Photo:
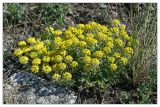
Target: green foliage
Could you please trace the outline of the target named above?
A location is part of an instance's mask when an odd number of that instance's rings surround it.
[[[155,97],[156,99],[157,93],[156,94],[157,87],[157,81],[156,83],[157,79],[157,74],[156,73],[157,71],[155,67],[152,67],[149,72],[149,79],[146,83],[142,83],[137,89],[138,99],[138,103],[145,104],[152,103],[153,101],[156,102]]]
[[[47,26],[53,24],[53,22],[56,22],[57,27],[61,28],[65,24],[64,21],[65,15],[67,14],[69,6],[67,5],[69,4],[60,4],[56,3],[50,4],[29,4],[11,3],[5,3],[3,6],[3,13],[4,13],[3,17],[4,21],[4,25],[8,24],[8,25],[12,24],[14,25],[20,22],[29,21],[31,20],[36,22],[37,18],[41,17],[41,21]]]
[[[156,100],[157,96],[157,73],[156,73],[157,71],[155,66],[154,66],[150,68],[148,72],[149,72],[148,80],[147,81],[142,83],[138,85],[135,89],[128,92],[129,91],[123,91],[125,92],[121,93],[121,97],[120,98],[122,103],[132,103],[145,104],[156,103],[157,99]]]
[[[3,14],[4,12],[3,19],[4,20],[3,23],[5,27],[7,23],[8,24],[10,25],[11,24],[16,24],[16,23],[25,21],[26,15],[26,11],[27,13],[26,9],[27,11],[25,4],[13,3],[6,3],[8,4],[3,4],[4,11]]]
[[[64,19],[66,14],[67,14],[69,6],[68,8],[68,4],[61,4],[55,3],[53,4],[39,4],[38,8],[36,9],[40,10],[40,12],[42,16],[42,18],[44,18],[45,23],[48,25],[53,24],[50,22],[56,21],[57,25],[60,27],[64,25]]]

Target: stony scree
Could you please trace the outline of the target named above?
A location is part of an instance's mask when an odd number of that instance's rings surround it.
[[[10,78],[10,83],[8,84],[4,84],[3,90],[3,97],[5,97],[4,103],[9,104],[10,104],[13,102],[19,104],[74,104],[76,101],[77,97],[74,92],[67,89],[61,87],[57,87],[52,83],[43,79],[39,78],[35,75],[30,73],[24,72],[14,73]]]

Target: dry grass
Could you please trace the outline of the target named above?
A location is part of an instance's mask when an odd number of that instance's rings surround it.
[[[130,14],[131,30],[132,28],[131,33],[134,37],[138,38],[140,45],[139,47],[136,47],[136,50],[132,60],[131,66],[133,71],[133,80],[134,84],[138,83],[143,82],[148,78],[148,71],[152,65],[156,66],[157,62],[157,24],[157,5],[155,4],[148,4],[142,5],[144,4],[139,5],[133,4],[131,6]]]

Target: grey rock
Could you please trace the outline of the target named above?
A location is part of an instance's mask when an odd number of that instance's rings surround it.
[[[6,84],[4,84],[3,90],[4,103],[10,104],[14,103],[15,104],[74,104],[76,101],[77,97],[74,92],[64,88],[60,87],[56,87],[53,82],[50,82],[40,78],[33,74],[25,72],[14,73],[10,78],[10,83]]]

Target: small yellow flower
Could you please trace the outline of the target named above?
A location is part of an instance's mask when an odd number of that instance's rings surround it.
[[[59,42],[63,41],[62,40],[62,38],[60,37],[56,37],[55,36],[54,41]]]
[[[78,23],[77,28],[82,29],[86,26],[83,24],[79,24]]]
[[[67,55],[67,51],[66,50],[62,50],[58,53],[61,53],[59,54],[63,56],[63,57]]]
[[[35,44],[36,43],[36,39],[32,37],[29,37],[27,40],[28,43],[31,44]]]
[[[71,38],[75,37],[75,35],[71,33],[70,35],[66,35],[64,36],[68,39],[72,39]]]
[[[115,52],[113,56],[118,59],[119,58],[121,57],[121,54],[117,52]]]
[[[116,39],[115,38],[115,42],[121,47],[123,47],[124,43],[123,42],[120,38]]]
[[[88,56],[84,56],[86,57],[83,57],[83,62],[86,63],[90,63],[91,59],[92,58]]]
[[[66,63],[67,62],[71,62],[73,59],[71,55],[67,55],[65,58]]]
[[[120,21],[117,19],[116,19],[112,21],[112,23],[115,27],[116,26],[120,25]]]
[[[49,65],[45,64],[43,65],[42,66],[42,71],[47,74],[51,72],[52,70],[52,69]]]
[[[88,44],[84,41],[80,41],[79,44],[80,47],[84,47]]]
[[[78,66],[78,62],[74,61],[71,62],[71,67],[74,68]]]
[[[119,34],[120,36],[128,40],[130,39],[130,38],[126,31],[122,31],[122,29]]]
[[[97,37],[98,40],[104,40],[106,36],[104,33],[100,32],[98,32],[96,37]]]
[[[94,65],[99,65],[100,63],[100,61],[96,58],[92,58],[91,63]]]
[[[98,43],[99,42],[95,39],[92,39],[91,45],[94,45]]]
[[[94,35],[90,33],[86,35],[88,36],[86,37],[90,38],[94,38]]]
[[[113,44],[113,40],[115,40],[111,37],[107,36],[105,37],[105,41],[109,42],[107,45],[111,47],[114,47],[112,46]]]
[[[99,25],[95,22],[91,22],[88,24],[92,26],[90,27],[96,28],[97,25]]]
[[[97,44],[99,42],[97,40],[92,38],[93,37],[86,37],[85,39],[88,44],[93,45]]]
[[[41,59],[37,58],[33,59],[32,63],[33,65],[37,65],[41,64]]]
[[[108,42],[107,42],[106,46],[110,48],[113,48],[114,46],[114,44],[110,41]]]
[[[83,49],[82,52],[84,55],[91,55],[91,53],[89,49]]]
[[[66,72],[63,74],[63,78],[66,80],[71,80],[72,76],[72,74],[68,72]]]
[[[52,79],[56,80],[56,81],[60,79],[61,75],[60,75],[56,73],[54,75],[53,73]]]
[[[43,57],[42,61],[45,62],[50,62],[50,57],[48,56],[43,56]]]
[[[53,41],[53,47],[56,48],[62,45],[63,42],[62,41],[61,37],[55,37]]]
[[[126,30],[126,26],[125,25],[121,25],[120,27],[120,31],[121,30],[125,31]]]
[[[64,33],[64,35],[68,38],[70,38],[70,35],[72,35],[72,32],[70,30],[66,30]]]
[[[118,33],[119,32],[119,28],[115,27],[111,28],[111,31],[114,33]]]
[[[103,50],[105,53],[110,53],[111,52],[111,48],[109,47],[104,47]]]
[[[56,67],[60,70],[65,70],[67,66],[65,63],[60,63],[57,65],[59,67]]]
[[[101,28],[101,32],[106,33],[108,32],[108,28],[106,26],[102,25]]]
[[[108,57],[108,61],[112,63],[116,60],[115,59],[114,57]]]
[[[83,34],[83,30],[81,29],[77,29],[79,30],[75,30],[75,35],[82,35]]]
[[[31,58],[36,58],[37,57],[37,53],[35,52],[31,52],[30,55]]]
[[[129,54],[133,54],[133,49],[131,47],[127,47],[124,49],[125,53]]]
[[[122,36],[126,39],[129,40],[130,38],[128,34],[126,33]]]
[[[68,28],[68,31],[69,29],[72,33],[73,32],[77,30],[76,28],[71,26],[71,27]]]
[[[95,57],[98,58],[102,58],[104,54],[102,51],[96,51],[94,54]]]
[[[29,52],[33,50],[33,47],[25,47],[21,49],[23,50],[24,54],[25,53]]]
[[[40,50],[44,48],[44,43],[43,42],[39,42],[39,43],[33,46],[34,49],[39,51]]]
[[[19,62],[22,64],[27,64],[29,59],[27,59],[29,58],[25,56],[21,56],[20,58],[19,56]]]
[[[47,55],[48,54],[47,49],[46,47],[43,47],[37,52],[44,55]]]
[[[128,63],[128,59],[124,57],[122,57],[119,59],[121,60],[119,61],[125,65]]]
[[[54,35],[59,36],[62,34],[62,31],[58,30],[55,30],[53,33]]]
[[[91,30],[92,28],[92,26],[88,24],[86,24],[85,27],[86,30]]]
[[[31,69],[33,73],[37,73],[39,70],[39,66],[37,65],[33,65]]]
[[[72,39],[69,39],[65,41],[65,45],[68,47],[70,47],[73,43]]]
[[[26,42],[24,41],[20,41],[19,43],[18,41],[18,46],[26,46]]]
[[[54,61],[57,62],[62,62],[63,58],[61,55],[57,55],[54,57]]]
[[[111,70],[115,71],[117,69],[117,65],[115,64],[111,64],[110,67]]]
[[[74,41],[73,44],[78,45],[80,41],[79,40],[78,38],[74,37],[70,40]]]
[[[22,50],[18,48],[19,49],[14,50],[14,54],[15,56],[19,56],[23,54],[23,51]]]
[[[81,40],[85,39],[84,35],[78,35],[78,38]]]

